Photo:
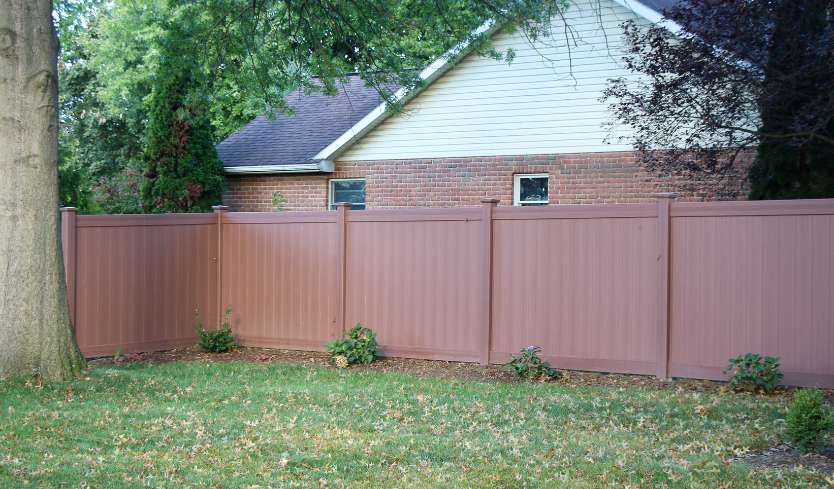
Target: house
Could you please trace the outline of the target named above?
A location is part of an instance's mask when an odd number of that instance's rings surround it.
[[[503,205],[539,205],[573,203],[622,203],[652,200],[657,192],[676,191],[691,200],[711,197],[708,181],[695,190],[673,178],[648,173],[637,164],[627,127],[613,125],[608,105],[599,99],[610,78],[635,76],[622,68],[622,22],[631,19],[644,24],[666,22],[660,12],[675,0],[574,0],[562,17],[552,19],[551,34],[532,43],[522,33],[496,29],[491,38],[497,50],[513,49],[515,56],[510,63],[468,53],[464,47],[431,64],[421,74],[427,83],[410,93],[400,92],[404,110],[392,115],[374,89],[364,86],[357,76],[348,77],[336,96],[295,92],[286,99],[296,114],[274,118],[259,117],[217,146],[228,181],[223,203],[238,211],[272,211],[275,197],[285,210],[323,210],[342,200],[354,203],[354,208],[441,207],[477,205],[483,197],[499,198]]]

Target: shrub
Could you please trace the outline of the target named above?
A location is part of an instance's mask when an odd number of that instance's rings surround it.
[[[272,196],[272,205],[275,211],[283,211],[286,204],[288,200],[282,194],[276,191]]]
[[[536,346],[529,346],[521,351],[519,355],[514,355],[511,359],[505,366],[514,371],[518,377],[529,380],[536,379],[552,379],[559,378],[562,374],[556,369],[551,367],[549,363],[541,359],[539,355],[541,348]]]
[[[330,342],[326,346],[327,350],[331,355],[332,359],[342,368],[350,364],[371,364],[377,357],[378,351],[378,347],[375,333],[371,330],[362,326],[358,324],[346,332],[344,338]]]
[[[757,354],[749,353],[748,354],[730,359],[729,367],[723,372],[730,376],[729,383],[734,390],[761,391],[768,393],[773,392],[784,376],[780,369],[780,360],[776,357],[763,357]]]
[[[224,313],[224,318],[223,322],[217,330],[207,330],[203,328],[202,322],[198,319],[194,325],[198,335],[198,345],[202,350],[217,353],[228,351],[237,346],[235,338],[230,325],[231,308],[227,308]]]
[[[834,418],[830,409],[826,404],[821,391],[817,389],[800,389],[795,392],[793,400],[789,407],[786,419],[787,433],[790,440],[801,450],[806,452],[815,450],[823,445],[834,424]]]

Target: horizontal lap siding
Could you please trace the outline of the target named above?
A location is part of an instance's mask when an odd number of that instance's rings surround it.
[[[825,377],[827,385],[834,385],[834,255],[834,215],[740,215],[672,217],[671,318],[671,341],[670,366],[672,375],[720,378],[729,358],[749,352],[780,357],[787,382],[806,383]]]
[[[359,322],[377,332],[383,351],[386,355],[452,360],[475,361],[478,355],[477,342],[480,333],[478,283],[480,278],[479,241],[480,221],[444,220],[421,220],[409,222],[373,221],[350,222],[347,245],[346,321],[348,326]],[[381,211],[392,216],[399,215],[393,211]],[[358,219],[362,213],[355,213]]]
[[[610,78],[635,79],[622,65],[623,48],[622,21],[639,19],[632,12],[610,0],[574,0],[562,16],[554,16],[549,32],[532,45],[521,31],[496,34],[493,39],[494,47],[500,52],[513,51],[514,56],[510,64],[472,53],[405,105],[403,113],[389,118],[346,151],[340,160],[368,160],[588,152],[631,150],[629,129],[615,125],[610,135],[608,126],[613,120],[607,104],[599,100]],[[612,145],[604,142],[609,135]]]
[[[656,288],[656,218],[637,217],[633,218],[578,218],[522,220],[496,220],[494,226],[493,311],[492,359],[504,362],[510,355],[529,345],[542,346],[544,355],[559,367],[652,374],[655,360]],[[589,215],[593,210],[577,209],[576,216]]]
[[[231,307],[233,326],[242,343],[251,346],[295,348],[314,350],[322,349],[326,341],[333,338],[336,313],[335,287],[338,258],[336,226],[331,222],[299,222],[252,222],[242,223],[226,222],[223,226],[223,260],[222,293],[223,307]]]
[[[76,335],[80,349],[87,356],[111,355],[117,352],[149,351],[190,345],[195,342],[194,322],[197,317],[205,321],[213,320],[216,308],[215,290],[216,270],[216,229],[210,216],[204,216],[202,224],[184,224],[182,219],[168,219],[164,216],[147,216],[145,221],[159,225],[141,225],[140,217],[124,216],[78,216]]]

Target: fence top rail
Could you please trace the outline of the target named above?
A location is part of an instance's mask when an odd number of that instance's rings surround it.
[[[382,209],[355,211],[349,212],[347,219],[352,222],[408,222],[431,221],[475,221],[480,220],[482,216],[480,207],[464,207],[460,208],[419,208],[397,209]]]
[[[657,203],[642,203],[640,204],[579,204],[527,207],[497,207],[494,212],[494,220],[528,220],[551,219],[593,219],[616,218],[652,218],[658,216]]]
[[[216,222],[216,217],[211,213],[180,213],[176,214],[138,214],[104,215],[79,215],[77,218],[77,227],[122,227],[145,226],[165,226],[198,225],[212,224]]]
[[[670,217],[708,217],[731,216],[777,216],[800,215],[834,215],[834,199],[808,199],[804,200],[735,201],[691,202],[674,203],[670,208]]]
[[[333,211],[303,211],[299,212],[295,211],[288,211],[284,212],[225,212],[223,216],[223,224],[262,224],[307,223],[333,223],[337,222],[337,212]]]

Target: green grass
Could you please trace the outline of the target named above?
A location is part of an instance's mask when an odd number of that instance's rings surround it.
[[[93,367],[88,379],[39,387],[20,380],[0,381],[0,487],[317,487],[325,482],[328,487],[588,487],[621,486],[722,487],[827,486],[824,477],[805,471],[774,471],[725,462],[735,451],[772,445],[782,437],[785,403],[781,399],[731,394],[667,391],[639,388],[576,387],[557,384],[506,384],[419,378],[409,375],[280,364],[182,362]]]

